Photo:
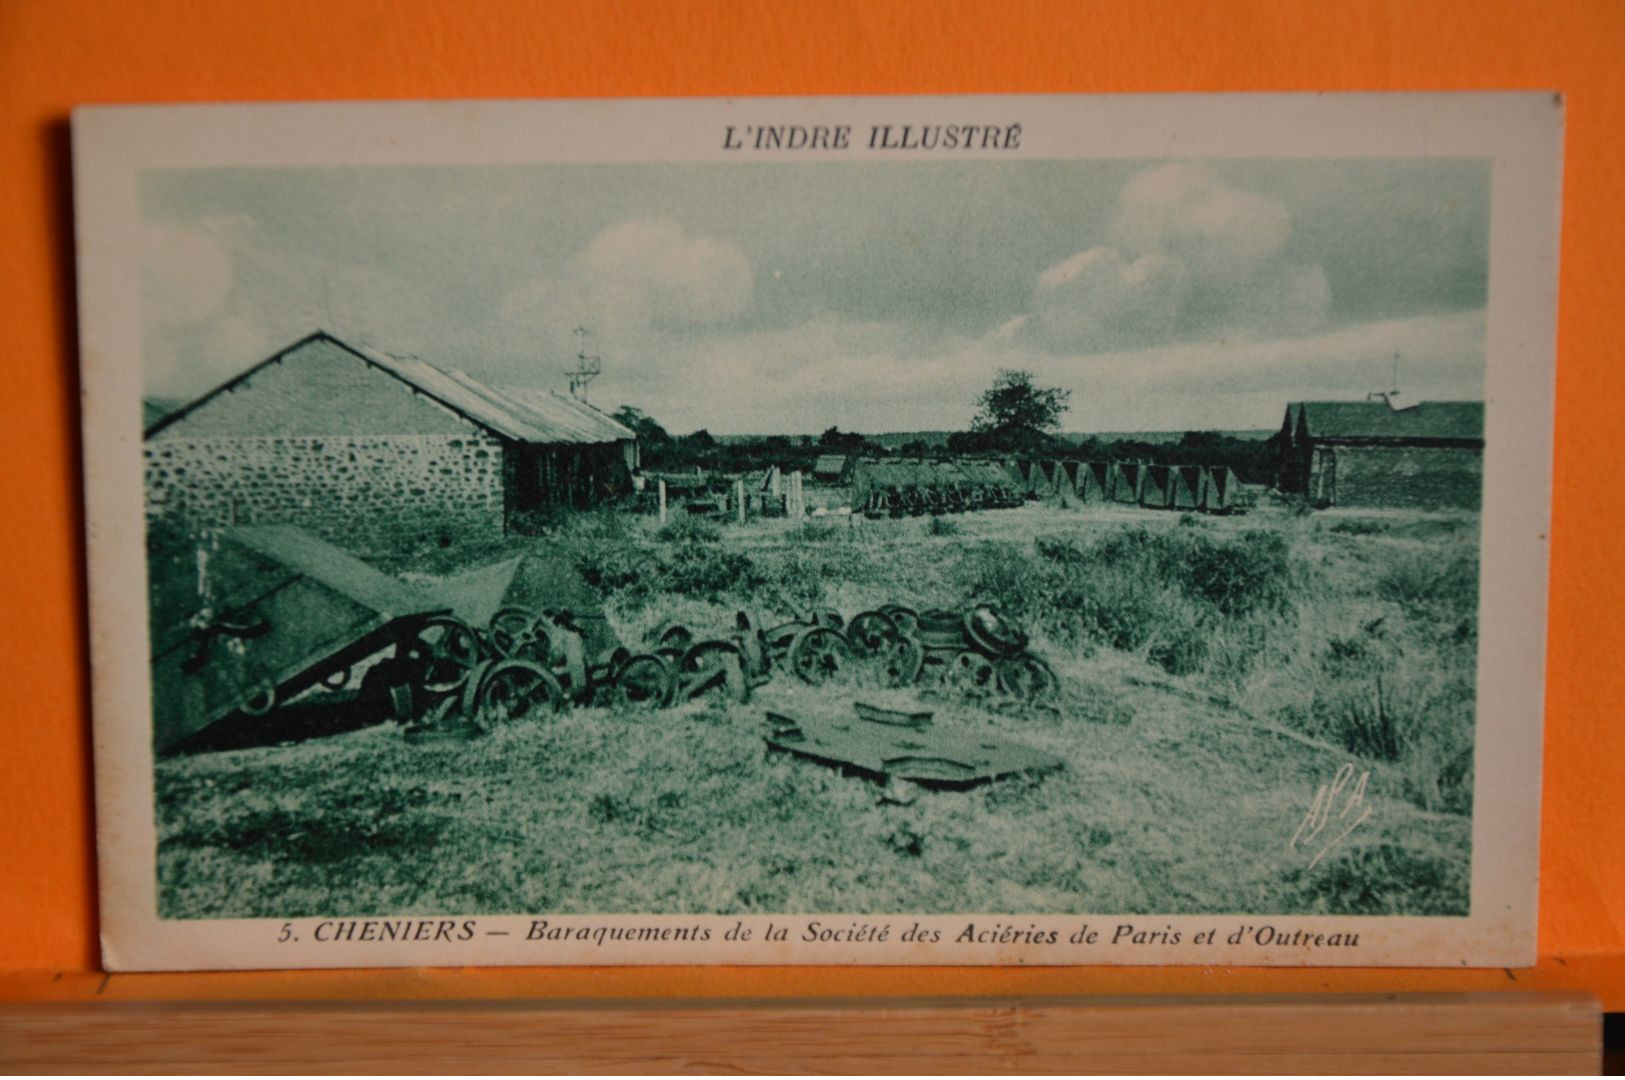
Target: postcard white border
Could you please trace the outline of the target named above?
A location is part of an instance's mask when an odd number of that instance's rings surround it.
[[[1093,964],[1523,966],[1535,959],[1562,118],[1562,100],[1551,93],[898,97],[86,107],[74,110],[73,130],[101,925],[104,965],[114,971],[372,966],[587,964]],[[1492,160],[1484,485],[1471,914],[1455,918],[1249,916],[1030,916],[1014,913],[915,916],[448,916],[465,941],[316,941],[324,921],[158,919],[143,528],[137,173],[150,168],[739,160],[720,146],[726,124],[787,124],[1021,124],[1020,150],[958,152],[955,159],[1472,157]],[[535,919],[577,928],[707,926],[711,940],[626,943],[528,940]],[[806,943],[797,939],[811,922],[892,924],[887,943]],[[1057,946],[953,942],[971,923],[1057,930]],[[1121,922],[1179,929],[1186,943],[1175,947],[1112,945],[1106,940]],[[1359,933],[1356,949],[1263,943],[1265,924],[1278,934]],[[859,138],[840,160],[944,159],[941,152],[868,150]],[[947,931],[944,944],[924,946],[899,940],[913,922]],[[768,922],[797,929],[784,944],[761,940]],[[826,151],[777,152],[770,160],[830,160]],[[1094,943],[1068,943],[1084,923],[1107,932]],[[1192,934],[1218,929],[1212,945],[1190,946]],[[754,930],[750,942],[725,937],[737,925]],[[1225,940],[1242,925],[1255,933],[1234,945]]]

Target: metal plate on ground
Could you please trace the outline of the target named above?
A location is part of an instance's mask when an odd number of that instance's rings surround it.
[[[853,769],[881,778],[906,780],[929,786],[969,786],[1019,774],[1034,774],[1058,769],[1064,764],[1057,756],[987,733],[938,726],[934,723],[906,726],[866,719],[856,714],[849,717],[794,717],[769,711],[767,742],[770,747],[831,765]]]

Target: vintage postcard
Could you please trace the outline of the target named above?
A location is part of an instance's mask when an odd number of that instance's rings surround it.
[[[83,107],[73,117],[103,956],[109,970],[488,964],[1098,964],[1520,965],[1534,960],[1562,107],[1550,93],[814,99]]]

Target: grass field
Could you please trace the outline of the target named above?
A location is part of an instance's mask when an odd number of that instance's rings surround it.
[[[1376,511],[1297,514],[1272,506],[1235,519],[1048,503],[941,519],[668,526],[609,512],[578,518],[550,537],[406,559],[392,570],[438,576],[525,548],[569,558],[601,592],[620,636],[635,648],[671,619],[721,633],[742,606],[773,620],[816,603],[852,614],[895,600],[923,610],[991,599],[1025,624],[1063,682],[1056,708],[927,694],[938,723],[999,734],[1060,756],[1062,771],[960,791],[914,791],[898,801],[873,782],[765,748],[764,710],[801,715],[849,709],[853,698],[918,707],[921,693],[807,688],[781,672],[746,705],[694,705],[651,715],[579,710],[468,742],[409,745],[392,724],[299,742],[161,759],[157,775],[161,914],[181,918],[449,912],[976,912],[1466,914],[1468,898],[1477,598],[1477,517]],[[1317,792],[1346,764],[1369,776],[1361,807],[1341,818],[1352,783],[1315,841],[1292,844]]]

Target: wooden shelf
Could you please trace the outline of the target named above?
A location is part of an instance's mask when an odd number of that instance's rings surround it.
[[[365,1002],[60,1002],[0,1005],[0,1072],[806,1072],[1340,1072],[1589,1073],[1601,1065],[1601,1014],[1595,999],[1585,994],[1509,992],[1429,995],[1324,995],[1283,998],[984,998],[563,1002],[559,1001]]]

